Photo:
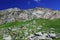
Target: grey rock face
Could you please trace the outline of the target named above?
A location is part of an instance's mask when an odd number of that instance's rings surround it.
[[[56,10],[52,10],[45,8],[37,8],[25,10],[21,10],[18,8],[9,8],[11,9],[1,10],[0,13],[0,24],[7,23],[8,22],[12,22],[18,20],[18,21],[21,20],[30,20],[34,18],[40,18],[51,19],[60,18],[60,11]]]

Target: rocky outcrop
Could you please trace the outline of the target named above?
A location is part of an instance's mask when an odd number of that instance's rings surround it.
[[[18,21],[23,20],[21,21],[26,20],[30,20],[34,18],[40,18],[51,19],[60,18],[60,11],[57,10],[53,10],[45,8],[36,8],[24,10],[20,10],[19,8],[9,8],[11,9],[1,10],[0,13],[0,24],[2,24],[8,22],[12,22],[18,20]]]

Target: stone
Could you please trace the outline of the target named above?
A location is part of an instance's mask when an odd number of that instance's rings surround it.
[[[31,35],[27,37],[30,38],[35,35],[31,34],[29,34]]]
[[[56,36],[56,38],[60,38],[60,33],[57,33]]]
[[[40,25],[38,26],[41,28],[44,26]]]
[[[5,40],[12,40],[12,37],[9,35],[4,35],[3,38]]]
[[[28,34],[28,32],[24,32],[25,34],[26,37]]]
[[[12,28],[12,31],[18,31],[17,28]]]
[[[42,32],[36,32],[38,33],[34,33],[41,36],[42,34]]]
[[[56,33],[49,33],[49,36],[52,38],[56,38]]]
[[[49,29],[54,30],[56,28],[51,28]]]
[[[42,28],[37,27],[37,30],[40,30]]]

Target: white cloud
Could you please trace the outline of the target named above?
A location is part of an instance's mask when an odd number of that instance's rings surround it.
[[[33,0],[36,2],[40,2],[42,0]]]

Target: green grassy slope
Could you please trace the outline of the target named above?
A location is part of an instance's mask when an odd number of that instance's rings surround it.
[[[16,27],[20,26],[31,23],[33,20],[36,20],[36,25],[35,23],[36,28],[40,26],[38,25],[42,25],[42,27],[43,25],[42,30],[38,30],[35,32],[42,31],[49,31],[50,28],[55,28],[55,32],[58,33],[60,33],[60,19],[48,20],[50,19],[35,19],[31,20],[23,22],[21,21],[22,22],[17,21],[13,22],[0,25],[0,30],[2,28],[6,28],[16,26]],[[33,29],[34,29],[32,25],[31,24],[28,28],[27,26],[28,30]],[[60,39],[54,39],[56,40],[60,40]],[[23,29],[22,31],[24,31]],[[30,33],[30,32],[29,31],[29,33]],[[32,32],[31,31],[31,33],[32,33]]]

